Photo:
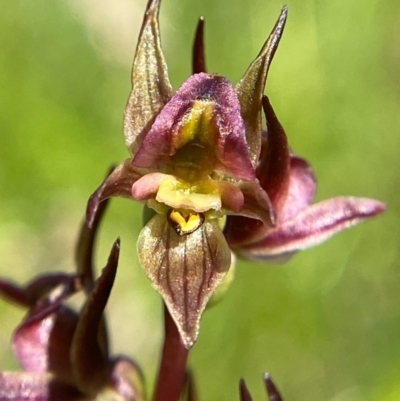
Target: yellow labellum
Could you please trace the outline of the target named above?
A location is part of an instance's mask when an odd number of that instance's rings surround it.
[[[169,221],[171,225],[177,233],[177,234],[181,236],[189,234],[193,232],[199,228],[203,224],[204,220],[204,216],[202,213],[198,213],[191,211],[180,211],[173,209],[171,209],[167,216]]]
[[[217,187],[213,186],[211,180],[206,180],[198,182],[196,186],[176,179],[166,179],[160,185],[156,197],[157,201],[165,204],[174,209],[184,209],[193,210],[197,212],[205,212],[211,209],[217,210],[221,210],[221,198]]]

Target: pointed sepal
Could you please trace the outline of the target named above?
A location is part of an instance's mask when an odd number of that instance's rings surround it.
[[[168,101],[172,94],[172,88],[169,81],[167,67],[161,46],[158,18],[159,9],[161,0],[149,0],[146,11],[138,42],[132,69],[132,90],[125,110],[124,127],[124,131],[126,144],[132,153],[135,154],[154,119],[161,109]]]
[[[201,17],[198,22],[197,28],[196,29],[195,38],[193,46],[192,67],[192,73],[195,74],[203,72],[207,72],[205,52],[204,37],[204,29],[205,21],[203,17]]]
[[[108,364],[109,358],[108,351],[103,349],[99,341],[99,331],[103,324],[103,315],[115,278],[118,263],[120,244],[118,239],[114,244],[110,254],[108,262],[101,275],[96,281],[92,293],[90,294],[81,311],[71,346],[70,354],[72,363],[72,367],[77,387],[83,392],[87,394],[95,394],[99,389],[103,387],[108,373]]]
[[[268,39],[264,45],[256,59],[252,63],[244,75],[235,88],[238,95],[241,106],[242,116],[244,120],[246,128],[246,137],[250,152],[250,157],[254,168],[257,164],[261,148],[261,113],[262,99],[269,67],[279,43],[286,22],[288,9],[284,6],[278,19]]]

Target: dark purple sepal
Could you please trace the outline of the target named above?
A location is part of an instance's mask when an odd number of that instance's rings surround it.
[[[205,72],[207,72],[205,52],[204,37],[204,29],[205,21],[203,17],[200,17],[196,30],[194,43],[193,45],[192,68],[192,73],[195,74]]]
[[[48,293],[51,289],[60,284],[65,283],[65,284],[70,283],[72,275],[64,273],[48,273],[39,276],[30,282],[24,287],[5,279],[0,279],[0,295],[8,301],[24,307],[32,307],[40,298]]]
[[[291,218],[309,206],[313,200],[316,188],[316,182],[314,174],[310,165],[305,159],[295,155],[290,155],[290,163],[289,186],[285,199],[281,198],[278,209],[276,209],[276,217],[275,221],[277,228],[283,222]],[[228,216],[224,232],[228,242],[232,249],[236,251],[242,247],[246,246],[259,241],[266,237],[271,231],[271,226],[266,225],[260,220],[239,216]],[[258,173],[261,173],[258,168]]]
[[[190,142],[198,144],[204,148],[204,158],[214,157],[212,161],[214,165],[210,168],[207,159],[207,166],[203,166],[200,159],[199,169],[207,168],[238,179],[251,180],[255,178],[255,172],[250,161],[245,135],[245,129],[240,112],[240,105],[236,93],[228,80],[223,77],[200,73],[189,78],[160,112],[151,128],[144,139],[140,148],[133,159],[133,166],[141,168],[158,168],[166,164],[172,163],[171,157],[175,155],[184,140],[182,131],[182,127],[189,122],[188,117],[195,108],[197,102],[205,102],[213,107],[211,120],[207,122],[207,135],[201,129]]]
[[[134,182],[141,177],[143,173],[134,168],[131,164],[131,159],[127,159],[123,163],[116,167],[95,192],[91,196],[88,202],[86,216],[89,228],[93,226],[99,205],[104,200],[111,197],[123,197],[132,199],[131,189]]]
[[[99,343],[98,336],[103,323],[103,313],[109,297],[115,278],[118,261],[120,245],[119,239],[114,244],[108,262],[101,275],[96,281],[92,291],[82,308],[72,342],[71,347],[70,356],[76,385],[80,390],[86,394],[95,394],[103,386],[107,378],[108,358],[109,357]]]
[[[262,98],[269,68],[283,32],[284,27],[286,22],[288,9],[285,5],[282,9],[280,16],[271,33],[256,59],[251,64],[241,80],[240,80],[235,89],[238,95],[241,106],[241,112],[246,128],[246,137],[250,152],[250,159],[255,168],[257,164],[261,148],[261,114]]]
[[[271,202],[278,214],[281,210],[286,200],[289,188],[290,176],[290,155],[288,143],[285,131],[277,118],[273,109],[267,96],[264,96],[262,102],[267,125],[267,136],[262,140],[265,141],[265,151],[260,155],[260,159],[257,167],[256,174],[262,188],[267,192]]]
[[[149,0],[139,38],[134,59],[132,71],[132,88],[125,111],[124,126],[125,141],[132,154],[135,154],[156,116],[164,105],[168,102],[173,92],[169,81],[167,67],[161,46],[158,19],[160,0]]]
[[[37,374],[22,372],[0,372],[0,400],[3,401],[83,401],[87,399],[75,388],[59,380],[49,373],[37,373]]]
[[[253,400],[249,391],[244,380],[245,379],[241,379],[239,383],[239,387],[240,401],[251,401]]]

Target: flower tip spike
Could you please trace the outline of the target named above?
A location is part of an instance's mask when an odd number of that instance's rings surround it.
[[[252,398],[248,389],[245,383],[244,379],[241,379],[239,383],[240,401],[252,401]]]
[[[151,124],[157,114],[170,98],[172,94],[172,88],[169,81],[167,67],[161,46],[158,19],[158,15],[160,4],[160,0],[150,0],[147,5],[146,11],[141,30],[137,46],[132,69],[132,88],[125,111],[124,126],[125,143],[133,154],[135,154]]]
[[[283,401],[283,400],[271,377],[270,377],[269,373],[265,373],[267,374],[264,374],[264,381],[268,396],[269,401]]]
[[[104,383],[105,378],[107,374],[108,350],[104,350],[99,342],[99,334],[103,324],[104,324],[103,315],[115,279],[118,263],[120,245],[120,241],[118,238],[113,245],[106,266],[97,280],[91,293],[88,297],[81,311],[72,342],[70,353],[74,375],[78,388],[85,393],[94,394]]]
[[[258,56],[259,57],[267,56],[267,69],[270,64],[278,46],[283,33],[287,18],[288,14],[288,5],[283,5],[280,15],[268,39],[265,43]]]
[[[256,59],[253,61],[236,87],[236,91],[241,105],[242,115],[246,128],[246,138],[249,148],[251,158],[254,168],[257,164],[261,148],[261,112],[262,98],[270,65],[279,43],[285,26],[288,10],[287,6],[283,6],[278,20]]]
[[[194,43],[193,48],[193,53],[192,64],[193,74],[195,74],[203,72],[207,72],[206,61],[205,56],[204,33],[204,28],[205,22],[204,17],[200,17],[196,30]]]

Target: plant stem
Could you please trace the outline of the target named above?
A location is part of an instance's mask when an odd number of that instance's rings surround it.
[[[186,369],[186,365],[189,352],[181,341],[180,335],[174,322],[166,306],[164,305],[165,336],[163,349],[153,401],[178,401],[181,395],[185,385]]]

